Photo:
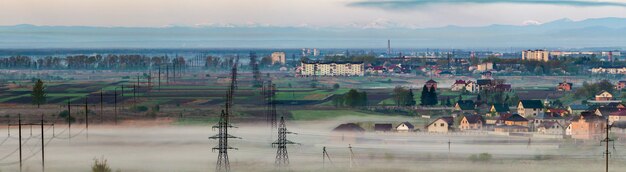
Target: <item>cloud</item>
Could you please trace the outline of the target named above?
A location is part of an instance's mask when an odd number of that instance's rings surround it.
[[[527,4],[548,5],[571,6],[583,7],[598,6],[605,6],[626,7],[626,2],[604,1],[578,0],[363,0],[358,2],[349,3],[348,6],[357,7],[366,7],[388,9],[409,9],[428,5],[439,4],[457,4],[461,3],[478,4],[496,4],[500,3],[511,4]]]

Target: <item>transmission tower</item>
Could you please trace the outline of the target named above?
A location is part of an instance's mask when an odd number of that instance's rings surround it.
[[[265,90],[267,104],[266,111],[266,119],[268,123],[269,126],[273,129],[277,127],[277,116],[275,99],[276,89],[276,85],[272,83],[270,79],[267,84],[267,88],[263,90]]]
[[[278,167],[285,167],[289,165],[289,159],[287,149],[287,145],[290,144],[298,144],[287,139],[287,134],[295,134],[297,133],[290,132],[287,130],[283,116],[282,118],[281,116],[278,131],[278,138],[274,143],[273,141],[272,146],[276,146],[277,148],[277,152],[275,161],[275,165]]]
[[[232,106],[234,90],[236,89],[236,83],[237,67],[238,57],[233,65],[231,73],[231,82],[226,95],[225,109],[221,111],[220,119],[217,125],[213,126],[213,129],[217,128],[220,132],[218,134],[208,138],[211,139],[218,139],[218,146],[214,147],[212,151],[218,150],[218,158],[216,164],[215,170],[218,172],[230,172],[230,167],[228,155],[228,149],[238,149],[228,146],[228,138],[240,138],[228,134],[228,128],[234,128],[229,122],[229,115],[232,114]]]

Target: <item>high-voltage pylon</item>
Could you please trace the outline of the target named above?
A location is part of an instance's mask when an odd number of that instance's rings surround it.
[[[280,121],[278,128],[278,138],[274,143],[273,141],[272,146],[276,146],[277,148],[277,152],[275,161],[275,165],[278,167],[285,167],[289,165],[289,159],[287,149],[287,145],[290,144],[298,144],[287,139],[287,134],[297,134],[287,130],[283,116],[282,118],[281,116]]]
[[[266,87],[264,87],[265,96],[266,100],[266,120],[269,126],[273,129],[277,127],[277,116],[275,98],[276,90],[276,86],[274,83],[273,85],[271,80],[269,80]]]
[[[228,138],[240,138],[228,134],[228,128],[234,128],[229,122],[229,115],[232,114],[232,106],[234,90],[236,89],[236,81],[237,69],[238,57],[232,67],[231,76],[231,80],[226,96],[225,109],[221,111],[220,119],[217,125],[213,126],[214,130],[216,127],[219,131],[218,134],[208,138],[211,139],[218,139],[218,146],[214,147],[213,150],[218,150],[218,158],[215,169],[218,172],[226,172],[230,171],[230,167],[228,155],[228,149],[238,149],[228,146]]]

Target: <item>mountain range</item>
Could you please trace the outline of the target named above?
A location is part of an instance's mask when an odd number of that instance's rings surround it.
[[[387,48],[387,39],[391,40],[393,48],[507,48],[511,47],[522,48],[574,48],[597,47],[614,47],[622,49],[626,48],[626,18],[597,18],[578,21],[563,19],[536,25],[493,25],[476,27],[450,26],[434,28],[408,28],[396,26],[382,26],[374,28],[367,28],[354,26],[334,27],[284,27],[260,25],[250,26],[237,26],[231,25],[209,26],[127,27],[54,26],[17,25],[11,26],[0,26],[0,49],[34,49],[57,48],[302,48],[306,47],[317,48]]]

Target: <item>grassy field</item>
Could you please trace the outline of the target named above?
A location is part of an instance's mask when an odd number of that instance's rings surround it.
[[[374,113],[364,112],[353,110],[294,110],[292,111],[291,111],[293,119],[296,120],[317,120],[328,119],[345,116],[355,116],[359,117],[374,116],[389,116],[387,115],[389,114],[385,115]]]
[[[311,91],[302,90],[294,91],[296,90],[284,91],[281,88],[276,94],[276,100],[321,100],[325,98],[334,94],[343,94],[349,91],[349,89],[345,88],[340,88],[342,89],[330,90],[309,90]]]

